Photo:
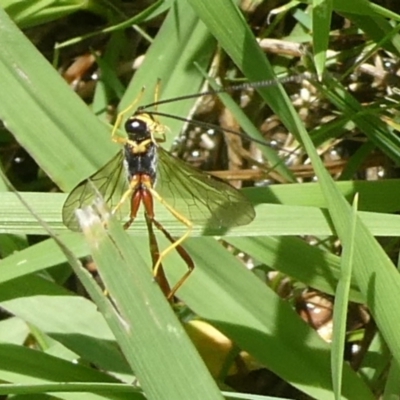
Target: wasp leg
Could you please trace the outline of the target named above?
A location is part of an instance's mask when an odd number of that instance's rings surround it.
[[[159,222],[154,219],[154,216],[152,219],[156,227],[162,231],[163,233],[171,243],[171,245],[161,252],[153,270],[154,276],[157,276],[162,261],[172,250],[176,249],[188,266],[188,271],[178,282],[172,290],[168,298],[171,298],[174,294],[188,277],[194,269],[194,264],[190,257],[181,245],[191,234],[193,226],[192,222],[178,212],[170,205],[152,188],[148,186],[148,189],[153,197],[163,205],[177,220],[181,222],[187,227],[187,231],[182,236],[177,239],[172,238],[172,237]]]
[[[178,240],[174,239],[164,227],[156,219],[151,219],[152,223],[157,227],[171,243],[169,247],[160,254],[158,254],[158,258],[155,265],[154,270],[154,274],[159,274],[162,270],[162,274],[165,278],[164,272],[162,266],[162,260],[171,250],[175,249],[186,264],[188,269],[186,272],[178,281],[169,292],[167,296],[168,301],[172,299],[177,291],[184,283],[188,278],[193,271],[195,267],[194,263],[192,259],[185,249],[178,243],[179,239]],[[182,243],[183,239],[180,243]]]
[[[129,197],[131,200],[131,208],[130,217],[128,221],[124,225],[124,229],[128,229],[133,222],[136,216],[138,208],[140,204],[141,199],[140,195],[140,191],[137,190],[140,184],[140,177],[136,175],[129,181],[129,187],[122,196],[117,205],[113,208],[112,212],[113,216],[119,209],[127,200]]]
[[[156,237],[153,228],[153,219],[149,217],[147,213],[145,213],[145,217],[146,223],[148,230],[149,236],[150,252],[152,260],[152,265],[155,265],[159,258],[160,252],[159,254],[159,249]],[[171,289],[168,282],[166,277],[164,271],[162,263],[159,268],[159,273],[155,278],[166,298],[169,298],[169,294],[171,293]]]

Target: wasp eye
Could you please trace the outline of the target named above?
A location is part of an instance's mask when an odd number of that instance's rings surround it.
[[[136,118],[132,118],[134,119],[128,119],[125,124],[125,129],[127,133],[142,134],[146,133],[147,131],[147,125],[143,120]]]

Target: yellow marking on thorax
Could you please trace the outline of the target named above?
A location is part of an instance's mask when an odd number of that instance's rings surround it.
[[[135,142],[137,141],[128,140],[123,144],[126,145],[130,147],[132,154],[139,154],[146,153],[149,147],[153,142],[153,140],[152,139],[148,139],[143,141],[140,143]]]

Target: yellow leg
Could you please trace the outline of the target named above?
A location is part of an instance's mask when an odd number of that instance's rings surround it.
[[[158,110],[158,106],[157,104],[159,100],[159,96],[161,84],[161,79],[159,78],[158,77],[155,89],[154,100],[154,108],[156,112]]]
[[[157,276],[161,263],[164,258],[168,254],[177,247],[181,245],[190,235],[193,227],[193,224],[187,218],[183,216],[179,213],[171,206],[152,188],[148,188],[154,198],[160,202],[175,218],[184,224],[188,228],[184,235],[183,235],[175,241],[168,247],[160,253],[159,257],[154,267],[153,272],[154,276]]]
[[[171,290],[166,279],[161,260],[160,262],[157,275],[154,275],[167,298],[169,300],[172,302],[175,294],[179,288],[183,285],[193,271],[195,267],[194,263],[190,256],[182,246],[178,245],[175,249],[181,257],[186,264],[188,269],[184,275],[176,282]],[[150,245],[151,243],[153,265],[157,265],[156,264],[160,257],[158,246],[152,227],[153,224],[161,231],[170,242],[171,244],[175,244],[176,240],[165,229],[156,219],[152,218],[153,219],[148,218],[146,213],[146,222],[148,223],[149,233],[151,237],[150,240]]]
[[[161,143],[166,141],[166,139],[165,130],[169,128],[165,126],[160,123],[156,117],[157,116],[153,116],[154,123],[155,129],[151,129],[151,135],[153,143]],[[157,82],[155,87],[154,98],[154,110],[156,113],[158,109],[158,105],[161,83],[161,79],[157,79]],[[156,138],[155,136],[156,132],[160,136]]]
[[[117,204],[113,209],[112,212],[113,215],[117,212],[120,207],[124,204],[127,199],[127,198],[131,197],[138,184],[138,181],[136,180],[131,180],[129,183],[129,188],[126,190]]]
[[[159,256],[159,249],[157,239],[153,229],[153,224],[165,234],[167,232],[158,223],[154,218],[150,218],[146,212],[145,216],[146,224],[148,229],[149,237],[150,252],[152,260],[152,265],[155,265],[158,260]],[[168,282],[161,264],[161,266],[159,269],[159,274],[155,278],[157,282],[164,294],[166,298],[169,298],[170,292],[171,294],[171,289]]]

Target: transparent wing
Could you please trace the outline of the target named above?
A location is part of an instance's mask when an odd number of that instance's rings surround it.
[[[88,179],[76,186],[68,196],[63,206],[62,213],[63,223],[70,229],[76,231],[81,230],[75,216],[75,210],[92,204],[97,195],[95,188],[103,197],[105,201],[111,209],[118,203],[128,186],[127,180],[123,163],[123,152],[118,152],[108,163]],[[129,214],[130,201],[126,201],[119,211],[119,219],[122,216],[126,218]]]
[[[255,214],[253,206],[239,191],[227,183],[219,179],[201,171],[197,170],[181,160],[173,156],[160,147],[158,149],[159,159],[157,171],[157,180],[155,189],[172,207],[195,224],[205,224],[205,226],[216,228],[225,227],[230,227],[249,224],[254,218]]]

